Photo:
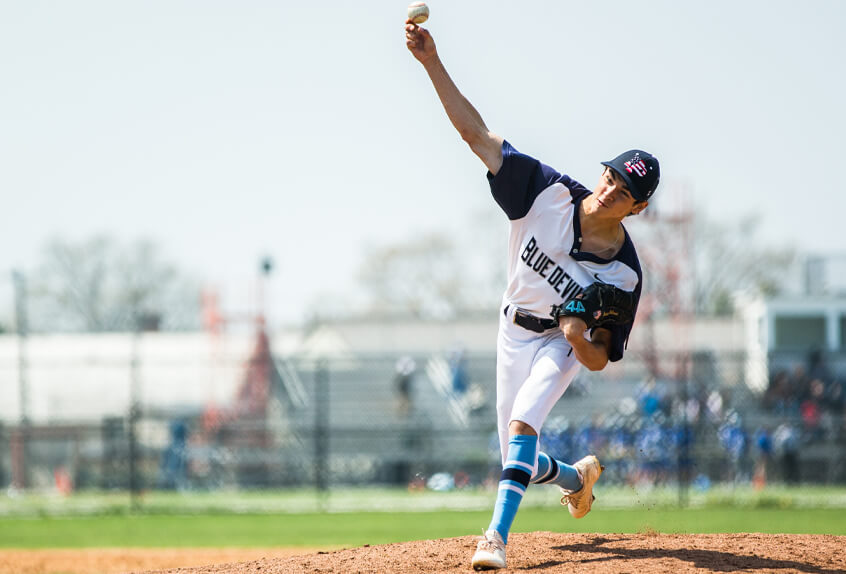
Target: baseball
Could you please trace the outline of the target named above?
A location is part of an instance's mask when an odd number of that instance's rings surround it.
[[[413,23],[418,25],[423,23],[429,18],[429,7],[423,2],[413,2],[408,7],[408,19],[412,21]]]

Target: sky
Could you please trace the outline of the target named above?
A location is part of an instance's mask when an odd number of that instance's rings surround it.
[[[234,313],[252,309],[259,259],[270,255],[277,265],[267,287],[272,322],[294,324],[306,320],[323,301],[358,301],[357,271],[368,251],[435,231],[456,236],[468,258],[498,237],[474,222],[499,212],[488,192],[484,168],[452,129],[423,70],[406,49],[403,27],[407,2],[157,1],[27,2],[0,1],[0,217],[0,323],[12,317],[11,269],[34,269],[46,241],[58,236],[77,241],[104,233],[122,241],[153,240],[168,260],[221,294],[224,310]],[[729,1],[430,1],[429,29],[450,75],[493,130],[520,149],[593,188],[604,161],[629,148],[647,149],[661,159],[663,201],[683,202],[719,221],[760,214],[759,242],[814,253],[844,252],[841,217],[846,211],[842,167],[846,153],[845,1]]]

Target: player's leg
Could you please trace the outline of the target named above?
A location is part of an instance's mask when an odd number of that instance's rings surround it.
[[[513,416],[525,420],[539,432],[550,411],[566,390],[580,369],[580,365],[570,351],[569,345],[559,339],[551,341],[537,353],[532,371],[532,375],[521,389],[518,403],[514,405]],[[556,460],[546,453],[539,451],[535,472],[531,482],[537,484],[546,484],[553,483],[569,490],[577,490],[581,487],[582,481],[576,468]]]
[[[532,484],[553,484],[559,486],[563,495],[561,502],[568,507],[570,514],[576,518],[582,518],[590,511],[594,497],[592,491],[594,484],[599,477],[603,469],[595,455],[588,455],[572,465],[559,461],[544,452],[539,452],[537,470],[536,474],[532,480]]]
[[[520,388],[530,375],[533,359],[542,341],[537,335],[528,332],[512,323],[506,317],[501,316],[497,345],[497,419],[503,467],[491,522],[472,559],[472,566],[476,569],[496,569],[506,567],[505,546],[510,528],[536,463],[537,449],[537,434],[524,434],[526,429],[515,429],[522,432],[508,432],[514,401]]]
[[[535,357],[544,342],[537,334],[528,331],[512,323],[510,319],[501,315],[497,341],[496,392],[497,425],[502,463],[505,464],[508,452],[510,434],[509,429],[515,400],[520,389],[530,376]]]
[[[552,408],[563,395],[580,369],[581,365],[572,353],[569,345],[562,336],[548,336],[534,355],[529,375],[515,396],[511,413],[511,419],[521,421],[528,425],[539,434]]]
[[[543,424],[552,408],[562,396],[580,369],[580,365],[570,351],[569,345],[561,338],[557,337],[543,346],[536,356],[530,377],[520,389],[515,399],[513,410],[513,417],[526,422],[540,433]],[[539,484],[555,484],[561,488],[563,496],[562,503],[567,505],[572,517],[581,518],[590,511],[593,499],[592,488],[603,469],[594,455],[589,455],[571,465],[556,460],[546,453],[539,452],[534,476],[531,482]]]
[[[521,357],[523,363],[528,360],[530,364],[528,375],[521,384],[507,387],[508,391],[518,390],[508,405],[509,409],[501,408],[498,414],[501,432],[503,420],[507,415],[508,442],[493,515],[484,540],[480,543],[473,561],[474,568],[501,568],[505,566],[504,546],[507,542],[510,529],[526,489],[535,471],[537,460],[538,432],[549,411],[566,389],[578,368],[578,363],[569,360],[558,337],[548,336],[534,340],[530,354]],[[511,364],[498,359],[498,377],[507,375]],[[521,377],[525,372],[525,365],[522,365]]]
[[[511,426],[512,433],[509,437],[507,455],[498,486],[498,491],[493,513],[488,530],[494,530],[500,534],[504,543],[507,543],[509,532],[518,509],[533,474],[537,454],[538,438],[536,432],[527,425],[523,425],[518,421],[514,421]]]
[[[557,339],[553,344],[546,346],[538,356],[538,373],[521,397],[521,410],[530,411],[531,415],[522,415],[532,418],[536,421],[545,421],[551,409],[564,393],[580,369],[578,362],[572,354],[568,345]],[[562,488],[573,491],[582,488],[582,479],[575,467],[555,459],[548,454],[539,450],[536,471],[532,478],[532,484],[554,484]]]
[[[506,567],[505,550],[510,529],[532,474],[537,453],[537,436],[533,434],[515,434],[509,438],[507,455],[498,487],[497,497],[490,524],[479,544],[472,560],[473,569],[497,569]],[[528,429],[521,432],[532,430]]]
[[[567,490],[574,491],[581,489],[582,485],[582,480],[575,466],[569,465],[561,461],[555,459],[545,452],[539,451],[537,468],[536,472],[531,481],[532,484],[553,484]]]

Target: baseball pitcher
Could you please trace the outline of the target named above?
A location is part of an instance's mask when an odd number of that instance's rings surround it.
[[[500,309],[497,348],[497,415],[503,468],[492,520],[471,561],[476,570],[505,568],[505,552],[509,531],[528,484],[556,484],[563,493],[562,501],[574,518],[584,517],[591,509],[594,485],[603,469],[595,455],[589,455],[571,465],[538,451],[538,436],[548,415],[583,365],[594,372],[622,358],[638,305],[641,288],[641,269],[633,243],[621,221],[644,210],[659,183],[659,161],[644,150],[629,150],[606,163],[593,192],[580,183],[516,149],[510,143],[488,129],[478,112],[456,87],[440,59],[431,33],[409,19],[405,25],[407,47],[415,58],[423,65],[452,124],[487,168],[491,193],[509,220],[508,259],[508,281]]]

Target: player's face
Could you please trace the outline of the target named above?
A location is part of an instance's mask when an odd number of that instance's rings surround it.
[[[625,183],[614,170],[606,167],[592,195],[591,210],[600,215],[610,218],[622,219],[630,214],[639,212],[645,207],[647,202],[639,202],[634,199]]]

